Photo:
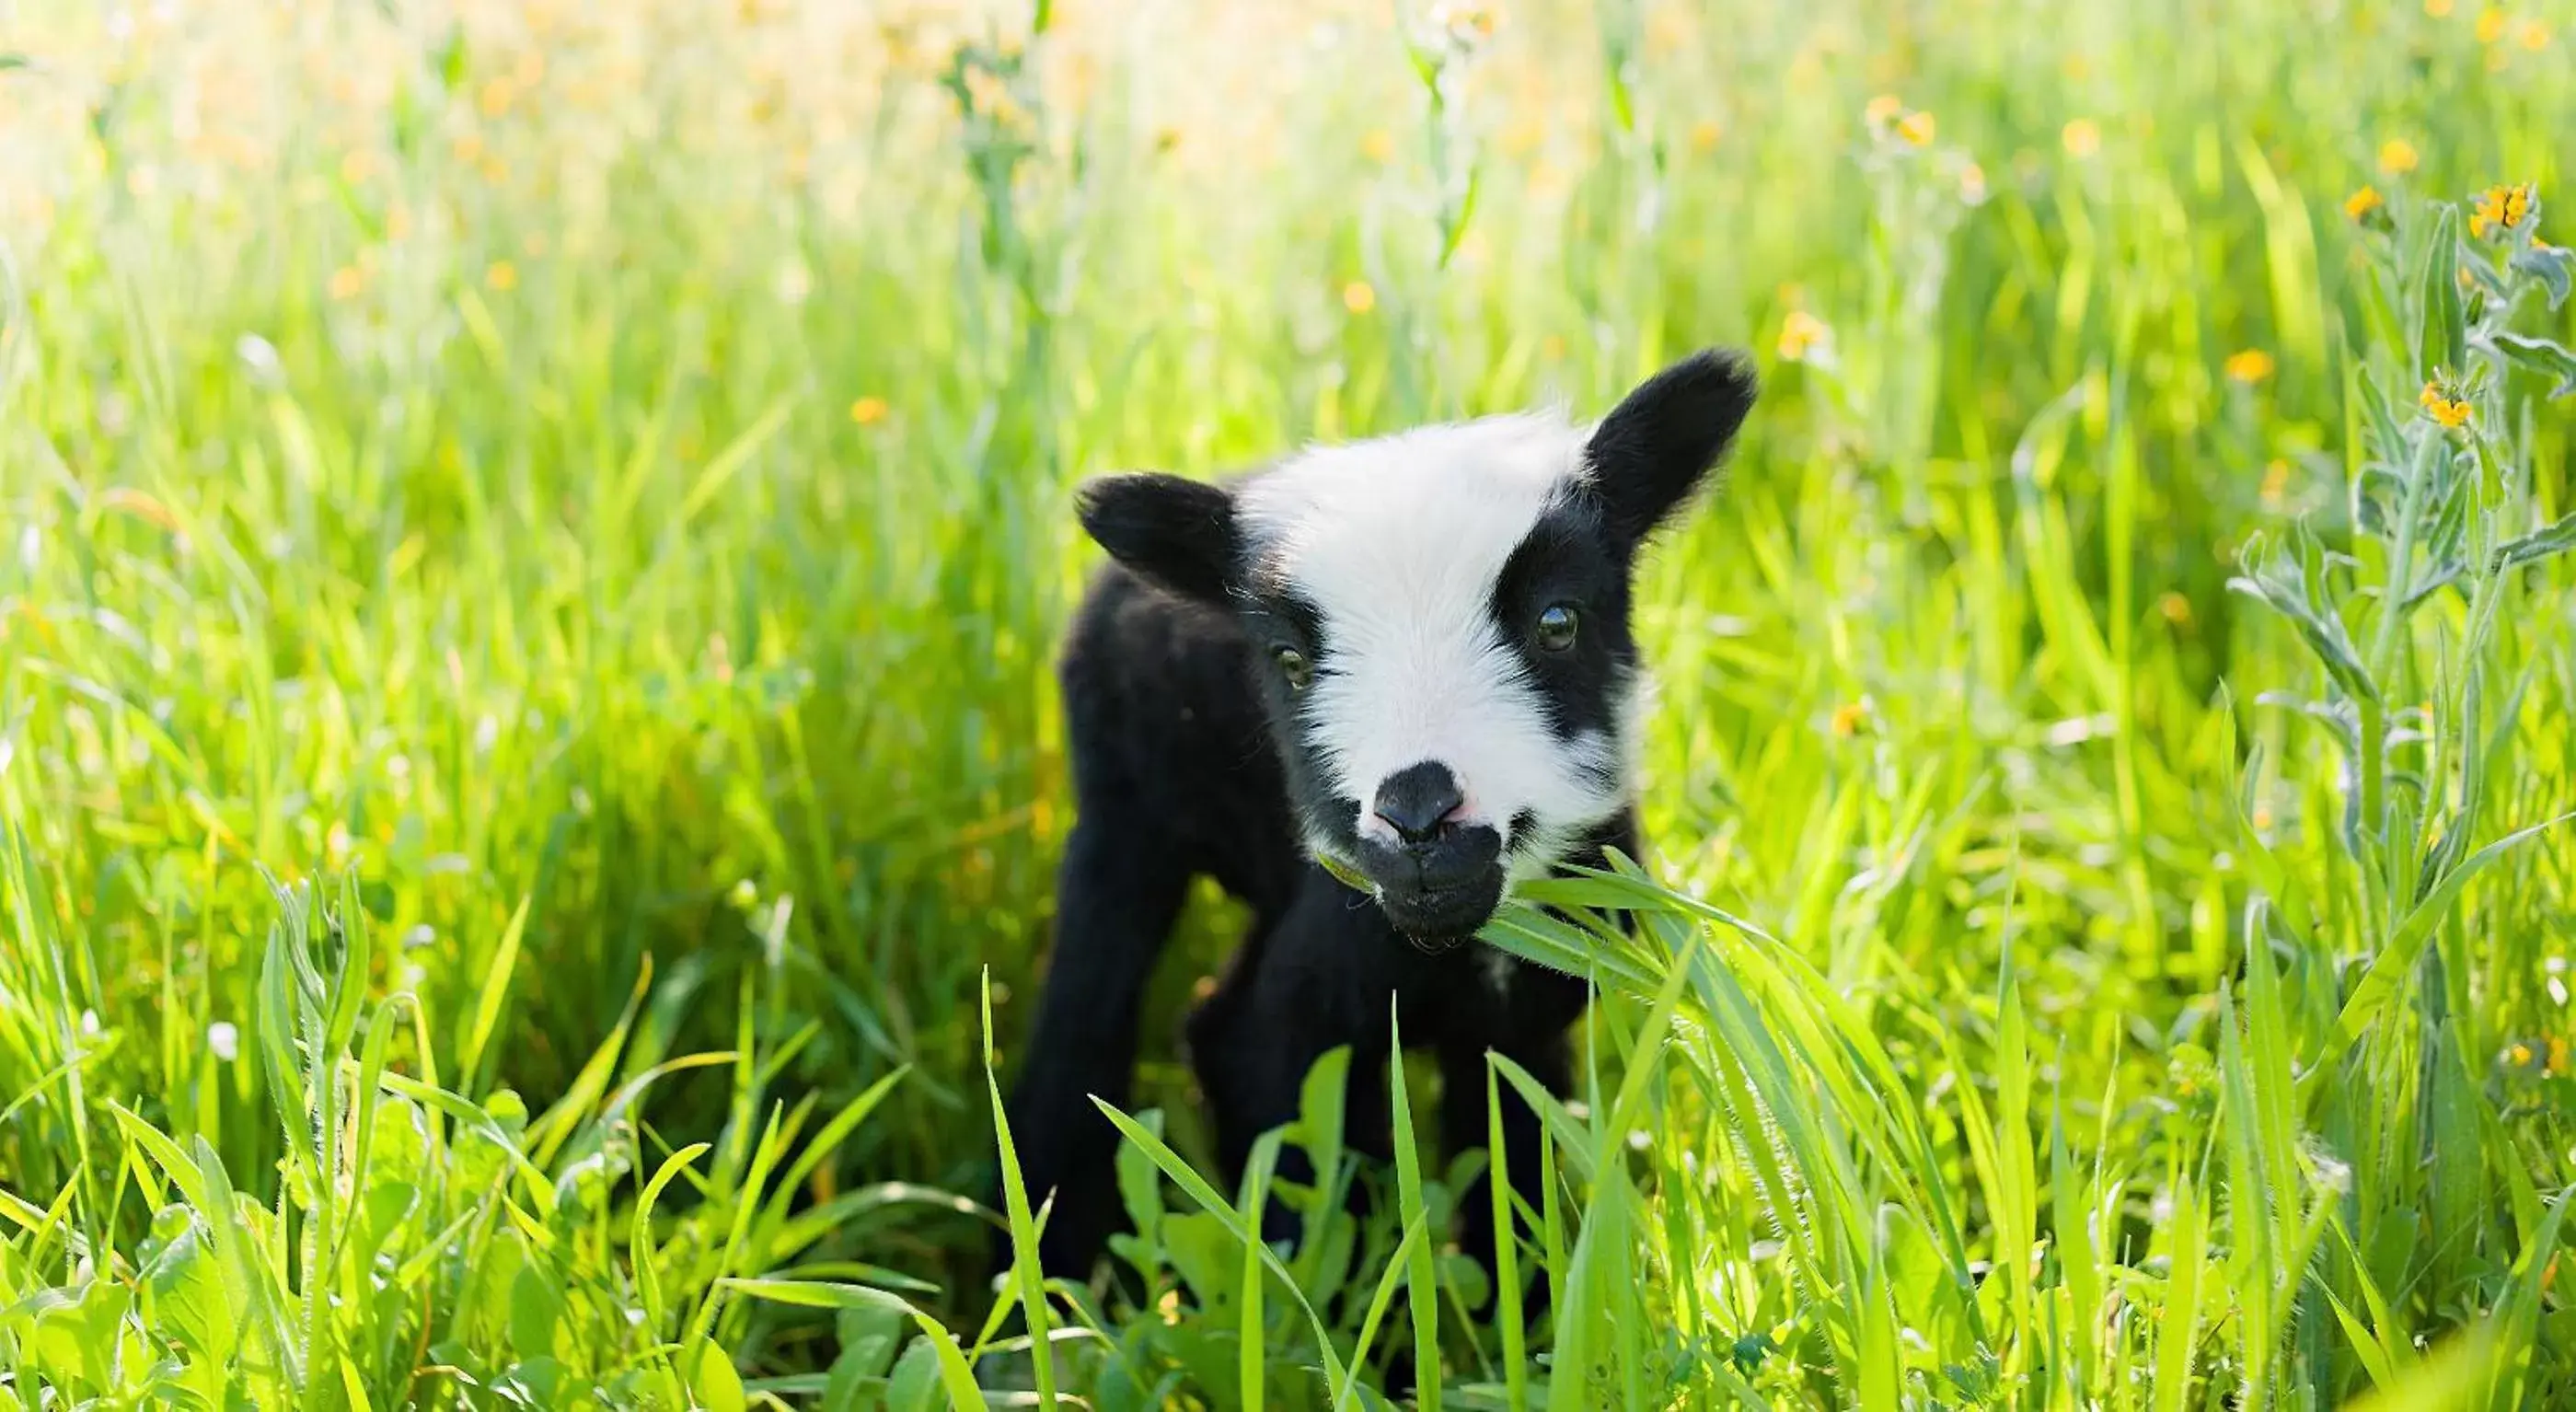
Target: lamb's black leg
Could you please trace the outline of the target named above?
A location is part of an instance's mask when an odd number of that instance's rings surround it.
[[[1461,1250],[1491,1273],[1495,1271],[1496,1235],[1492,1214],[1491,1173],[1499,1166],[1515,1199],[1536,1211],[1542,1204],[1541,1120],[1513,1083],[1498,1074],[1494,1077],[1504,1152],[1488,1152],[1488,1168],[1460,1195],[1458,1240]],[[1487,1062],[1485,1050],[1458,1046],[1443,1049],[1442,1138],[1450,1155],[1473,1148],[1489,1148],[1493,1125],[1487,1102]],[[1497,1048],[1560,1099],[1571,1090],[1571,1063],[1567,1037],[1561,1032]],[[1527,1290],[1543,1299],[1545,1284],[1528,1278],[1535,1271],[1523,1263],[1524,1317],[1535,1321],[1539,1307]]]
[[[1352,996],[1370,989],[1364,977],[1354,986],[1353,973],[1365,967],[1366,951],[1343,934],[1352,915],[1337,885],[1326,885],[1301,896],[1277,925],[1262,929],[1238,956],[1219,989],[1191,1014],[1188,1025],[1190,1059],[1212,1119],[1224,1180],[1237,1185],[1261,1134],[1298,1119],[1304,1082],[1316,1061],[1337,1046],[1352,1049],[1343,1114],[1345,1150],[1381,1159],[1391,1152],[1384,1029],[1357,1024]],[[1294,1212],[1274,1201],[1262,1218],[1264,1239],[1296,1239],[1301,1232]],[[1292,1149],[1282,1154],[1278,1175],[1302,1183],[1318,1180],[1304,1152]]]
[[[1051,1276],[1084,1278],[1121,1218],[1113,1173],[1118,1132],[1090,1101],[1093,1094],[1123,1108],[1128,1104],[1142,993],[1185,900],[1190,876],[1178,850],[1143,823],[1086,799],[1086,811],[1071,836],[1060,871],[1055,942],[1032,1032],[1007,1112],[1021,1171],[1033,1207],[1053,1193],[1055,1205],[1040,1243],[1040,1265]],[[1006,1235],[996,1241],[994,1269],[1006,1268],[1010,1254]]]

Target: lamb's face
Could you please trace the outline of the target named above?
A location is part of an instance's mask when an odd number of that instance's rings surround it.
[[[1303,452],[1229,489],[1161,476],[1116,476],[1086,487],[1084,523],[1122,562],[1173,589],[1222,604],[1239,617],[1255,650],[1255,672],[1309,851],[1365,878],[1396,928],[1428,947],[1455,944],[1484,925],[1514,879],[1542,875],[1627,804],[1640,671],[1630,622],[1630,574],[1639,543],[1690,491],[1729,442],[1754,397],[1750,371],[1733,359],[1703,355],[1659,374],[1594,429],[1543,416],[1498,417]]]
[[[1628,555],[1610,533],[1590,489],[1583,433],[1555,419],[1509,417],[1428,429],[1301,455],[1243,484],[1234,500],[1243,553],[1236,593],[1309,850],[1366,876],[1392,921],[1415,938],[1451,940],[1469,935],[1493,913],[1511,875],[1543,874],[1576,841],[1617,813],[1629,797],[1627,736],[1637,672],[1628,616]]]

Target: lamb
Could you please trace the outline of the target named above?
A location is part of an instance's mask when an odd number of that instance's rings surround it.
[[[1262,1132],[1293,1119],[1308,1067],[1337,1045],[1353,1050],[1346,1127],[1352,1148],[1383,1158],[1392,1149],[1385,1082],[1391,997],[1406,1046],[1431,1049],[1442,1071],[1441,1138],[1453,1152],[1486,1142],[1486,1053],[1506,1055],[1560,1094],[1572,1081],[1569,1029],[1589,1004],[1586,983],[1469,943],[1516,883],[1638,849],[1633,758],[1643,674],[1631,625],[1631,574],[1641,546],[1684,505],[1726,451],[1758,395],[1748,360],[1707,350],[1665,368],[1589,429],[1554,414],[1501,415],[1302,451],[1230,484],[1135,472],[1087,481],[1077,497],[1080,523],[1111,557],[1082,602],[1059,662],[1077,814],[1060,869],[1055,946],[1008,1114],[1030,1197],[1055,1202],[1039,1247],[1047,1275],[1084,1278],[1120,1217],[1112,1165],[1118,1136],[1089,1098],[1127,1105],[1145,985],[1195,878],[1204,874],[1249,906],[1252,924],[1215,990],[1187,1016],[1184,1039],[1231,1183]],[[1505,1087],[1505,1164],[1516,1191],[1536,1190],[1537,1116]],[[1470,1219],[1459,1236],[1471,1255],[1490,1257],[1491,1223]],[[1293,1234],[1293,1221],[1273,1212],[1267,1235]]]

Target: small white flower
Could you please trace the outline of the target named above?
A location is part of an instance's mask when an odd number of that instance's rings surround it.
[[[801,260],[791,259],[780,268],[775,279],[775,293],[780,302],[792,306],[802,304],[812,293],[814,282],[811,271]]]
[[[236,342],[235,351],[256,384],[267,390],[274,390],[283,384],[282,360],[274,345],[258,334],[244,333]]]
[[[79,1018],[79,1032],[85,1037],[96,1037],[100,1032],[101,1028],[99,1019],[94,1009],[84,1009]]]
[[[208,1026],[206,1037],[209,1050],[219,1060],[226,1063],[234,1062],[239,1056],[239,1038],[236,1026],[227,1021],[215,1021]]]

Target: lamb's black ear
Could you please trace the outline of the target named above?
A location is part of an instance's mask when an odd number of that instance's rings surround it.
[[[1701,351],[1661,371],[1631,392],[1595,429],[1586,453],[1613,532],[1631,546],[1644,539],[1685,501],[1727,449],[1758,396],[1758,380],[1750,359],[1737,351]]]
[[[1226,488],[1162,473],[1122,473],[1089,479],[1077,491],[1077,512],[1085,531],[1124,567],[1175,593],[1213,603],[1223,601],[1235,574],[1239,556],[1233,498]]]

